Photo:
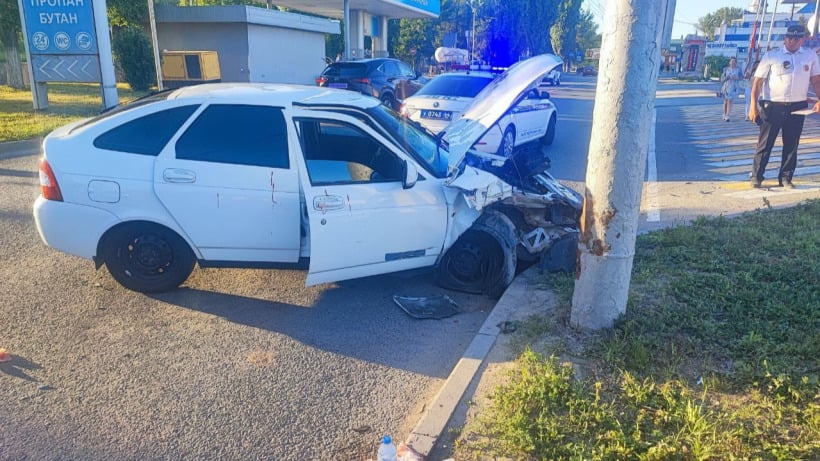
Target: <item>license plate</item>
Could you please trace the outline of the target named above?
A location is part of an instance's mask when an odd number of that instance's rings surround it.
[[[347,89],[348,87],[347,83],[329,83],[328,87],[334,88]]]
[[[421,111],[420,117],[425,119],[440,120],[450,121],[452,118],[452,113],[453,112],[449,111],[423,109]]]

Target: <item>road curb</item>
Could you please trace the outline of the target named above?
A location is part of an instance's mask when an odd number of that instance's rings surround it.
[[[428,405],[426,410],[404,443],[427,459],[443,432],[468,388],[472,383],[483,363],[495,344],[497,338],[501,333],[500,325],[512,318],[517,306],[516,300],[526,295],[527,283],[528,278],[519,276],[515,278],[487,317],[476,335],[438,393]],[[527,271],[539,270],[535,266]]]
[[[33,139],[0,143],[0,159],[4,159],[39,154],[41,151],[42,138],[35,138]]]

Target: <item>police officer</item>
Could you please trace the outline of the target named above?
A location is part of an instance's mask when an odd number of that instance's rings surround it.
[[[760,131],[750,179],[752,187],[759,188],[764,178],[764,174],[775,141],[782,128],[783,149],[778,179],[780,185],[789,188],[794,188],[792,181],[797,162],[797,150],[805,118],[801,115],[792,114],[793,111],[806,109],[809,84],[814,88],[815,94],[820,95],[820,63],[815,52],[802,47],[806,36],[806,28],[800,24],[787,27],[783,48],[767,52],[761,60],[755,73],[751,91],[751,101],[759,101],[750,105],[748,117],[760,126]],[[820,112],[820,100],[811,109],[816,112]]]

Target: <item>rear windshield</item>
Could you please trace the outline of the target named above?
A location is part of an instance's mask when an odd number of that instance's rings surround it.
[[[462,75],[435,78],[422,87],[416,94],[416,96],[426,95],[429,96],[439,96],[474,97],[493,80],[492,78]]]
[[[139,107],[168,99],[169,96],[172,90],[168,90],[150,94],[127,103],[118,105],[95,116],[72,128],[71,132],[85,126],[90,125],[125,111]]]
[[[359,63],[333,63],[322,72],[324,76],[344,78],[356,78],[364,76],[366,71],[366,65]]]

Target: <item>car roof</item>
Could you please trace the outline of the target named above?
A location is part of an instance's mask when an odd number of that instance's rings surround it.
[[[467,71],[448,72],[439,75],[433,78],[446,78],[458,76],[464,76],[475,77],[488,78],[493,79],[498,75],[487,71],[477,71],[469,70]]]
[[[329,106],[336,105],[366,108],[377,106],[380,102],[376,99],[357,92],[324,87],[288,84],[258,83],[212,83],[183,87],[170,92],[167,99],[172,100],[198,99],[219,100],[223,99],[233,102],[244,101],[257,103],[261,101],[271,104],[285,107],[294,105],[307,106]]]

